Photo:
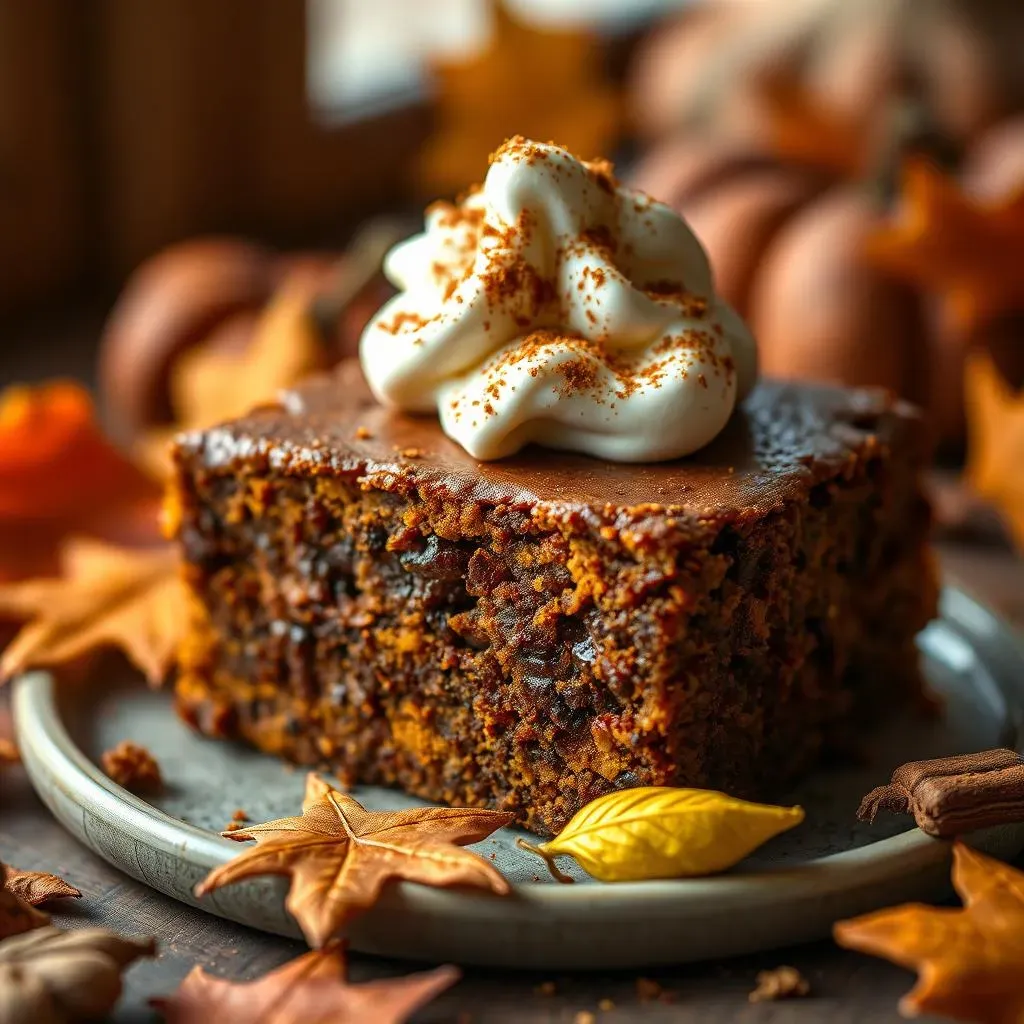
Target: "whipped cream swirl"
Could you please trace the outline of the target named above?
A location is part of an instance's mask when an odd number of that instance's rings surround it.
[[[400,291],[368,324],[361,339],[361,361],[370,387],[381,402],[415,413],[437,410],[444,431],[478,460],[499,459],[533,443],[621,462],[661,461],[689,454],[710,442],[723,429],[739,399],[753,386],[757,373],[756,343],[737,314],[715,296],[707,256],[686,223],[668,206],[618,184],[607,161],[582,162],[560,147],[513,138],[494,154],[484,183],[457,204],[438,202],[426,211],[426,231],[396,246],[386,258],[385,273]]]

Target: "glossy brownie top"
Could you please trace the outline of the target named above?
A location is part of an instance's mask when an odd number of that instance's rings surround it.
[[[596,508],[668,507],[692,517],[718,519],[765,512],[785,501],[806,499],[813,485],[838,474],[846,464],[885,448],[924,448],[924,429],[916,410],[885,392],[762,380],[714,443],[692,456],[671,462],[648,464],[615,463],[532,447],[507,460],[479,463],[443,434],[435,417],[403,415],[378,405],[370,393],[355,360],[282,395],[280,403],[262,406],[240,420],[179,438],[179,447],[212,468],[259,457],[279,472],[354,475],[390,490],[407,483],[420,489],[442,489],[467,501]]]

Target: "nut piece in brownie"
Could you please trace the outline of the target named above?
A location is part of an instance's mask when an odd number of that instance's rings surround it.
[[[923,426],[912,409],[882,393],[762,381],[715,441],[690,459],[633,466],[533,448],[502,462],[480,464],[444,436],[436,421],[392,412],[374,402],[353,362],[238,421],[179,438],[171,505],[195,606],[176,695],[182,716],[207,734],[238,737],[300,763],[327,763],[347,782],[393,784],[429,800],[504,808],[536,832],[555,832],[585,802],[616,788],[644,785],[707,786],[740,795],[768,795],[814,762],[837,725],[915,693],[919,684],[915,635],[935,612],[936,591],[918,472],[927,454]]]

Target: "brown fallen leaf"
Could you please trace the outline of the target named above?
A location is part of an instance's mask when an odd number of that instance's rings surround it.
[[[349,986],[344,951],[337,945],[329,949],[307,953],[252,983],[235,983],[209,975],[197,966],[188,974],[173,997],[153,1001],[170,1024],[203,1024],[214,1019],[229,1020],[236,1024],[399,1024],[458,980],[459,970],[450,966],[402,977]]]
[[[14,764],[20,762],[20,755],[16,746],[12,740],[5,738],[0,738],[0,764]]]
[[[1020,473],[1021,460],[1024,456],[1024,395],[1011,388],[987,353],[977,351],[969,353],[965,368],[965,411],[967,423],[968,451],[964,474],[969,486],[978,494],[992,503],[1001,515],[1018,549],[1024,550],[1024,476]]]
[[[177,554],[169,547],[144,551],[124,549],[81,538],[74,538],[62,548],[63,577],[0,584],[0,616],[10,616],[26,623],[0,657],[0,677],[5,679],[32,668],[57,665],[104,646],[119,646],[155,685],[162,681],[172,663],[187,615],[187,594],[177,572]]]
[[[1024,874],[957,841],[953,848],[952,881],[965,906],[961,909],[938,908],[911,903],[835,924],[834,937],[841,946],[884,958],[919,973],[918,985],[899,1002],[900,1013],[909,1016],[930,1013],[982,1024],[1019,1024],[1024,1016]]]
[[[963,193],[953,180],[922,159],[910,159],[905,163],[902,201],[894,221],[878,227],[868,241],[867,253],[874,263],[910,282],[940,294],[949,305],[953,321],[968,329],[1020,308],[1024,291],[1024,185],[1016,195],[993,203],[981,203]]]
[[[509,892],[508,882],[489,862],[459,846],[480,841],[513,819],[509,814],[489,810],[433,807],[379,812],[366,810],[352,797],[333,789],[313,773],[308,776],[302,815],[221,833],[234,841],[255,840],[258,845],[212,871],[196,889],[197,897],[249,877],[271,874],[292,878],[286,904],[312,947],[321,947],[354,917],[373,906],[388,881],[403,880],[441,887],[464,885],[487,889],[503,895]]]
[[[128,965],[140,957],[154,955],[156,946],[153,939],[124,938],[102,929],[89,928],[64,931],[51,926],[0,943],[0,1024],[61,1024],[105,1018],[121,996],[121,974]]]
[[[137,467],[117,451],[100,431],[90,395],[76,383],[58,381],[36,386],[13,386],[0,393],[0,581],[26,578],[55,572],[60,541],[72,533],[145,544],[159,537],[159,488]]]
[[[10,871],[5,864],[0,863],[0,940],[48,925],[49,916],[37,910],[6,885]]]
[[[603,75],[601,47],[590,32],[573,29],[535,28],[516,19],[502,3],[490,3],[493,25],[488,43],[478,51],[459,58],[435,61],[431,69],[436,88],[434,108],[437,127],[424,146],[416,170],[422,190],[432,195],[451,194],[468,186],[487,165],[487,156],[507,138],[517,134],[540,140],[552,140],[583,156],[594,157],[608,152],[615,139],[622,116],[622,99]]]
[[[66,898],[81,898],[82,892],[60,877],[49,873],[16,869],[8,865],[3,887],[34,907],[53,899]]]

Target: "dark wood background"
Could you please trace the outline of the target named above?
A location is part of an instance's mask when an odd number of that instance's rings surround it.
[[[672,1004],[641,1004],[637,994],[638,972],[570,975],[467,970],[461,983],[415,1018],[423,1022],[573,1022],[578,1013],[589,1011],[601,1022],[658,1021],[692,1024],[732,1022],[897,1021],[896,1001],[912,985],[912,975],[889,964],[840,950],[828,941],[741,959],[653,971],[647,974],[675,994]],[[232,979],[251,979],[302,952],[302,946],[222,921],[158,894],[106,865],[64,832],[36,798],[22,770],[17,767],[0,774],[0,859],[16,866],[59,873],[81,889],[85,897],[53,916],[58,926],[102,925],[126,934],[153,934],[161,943],[158,959],[135,965],[127,974],[124,998],[114,1018],[120,1022],[156,1020],[146,1005],[148,997],[171,992],[194,963]],[[36,379],[56,373],[90,377],[101,310],[55,313],[7,334],[18,341],[0,348],[0,382]],[[991,539],[986,542],[943,542],[940,547],[946,577],[963,585],[1018,625],[1024,625],[1024,569],[1006,547]],[[746,1000],[759,971],[783,964],[796,965],[812,984],[813,996],[799,1001],[751,1005]],[[353,955],[351,976],[355,981],[414,971],[416,965]],[[554,981],[555,995],[539,994],[538,985]],[[614,1009],[599,1010],[601,1000],[612,1000]]]

